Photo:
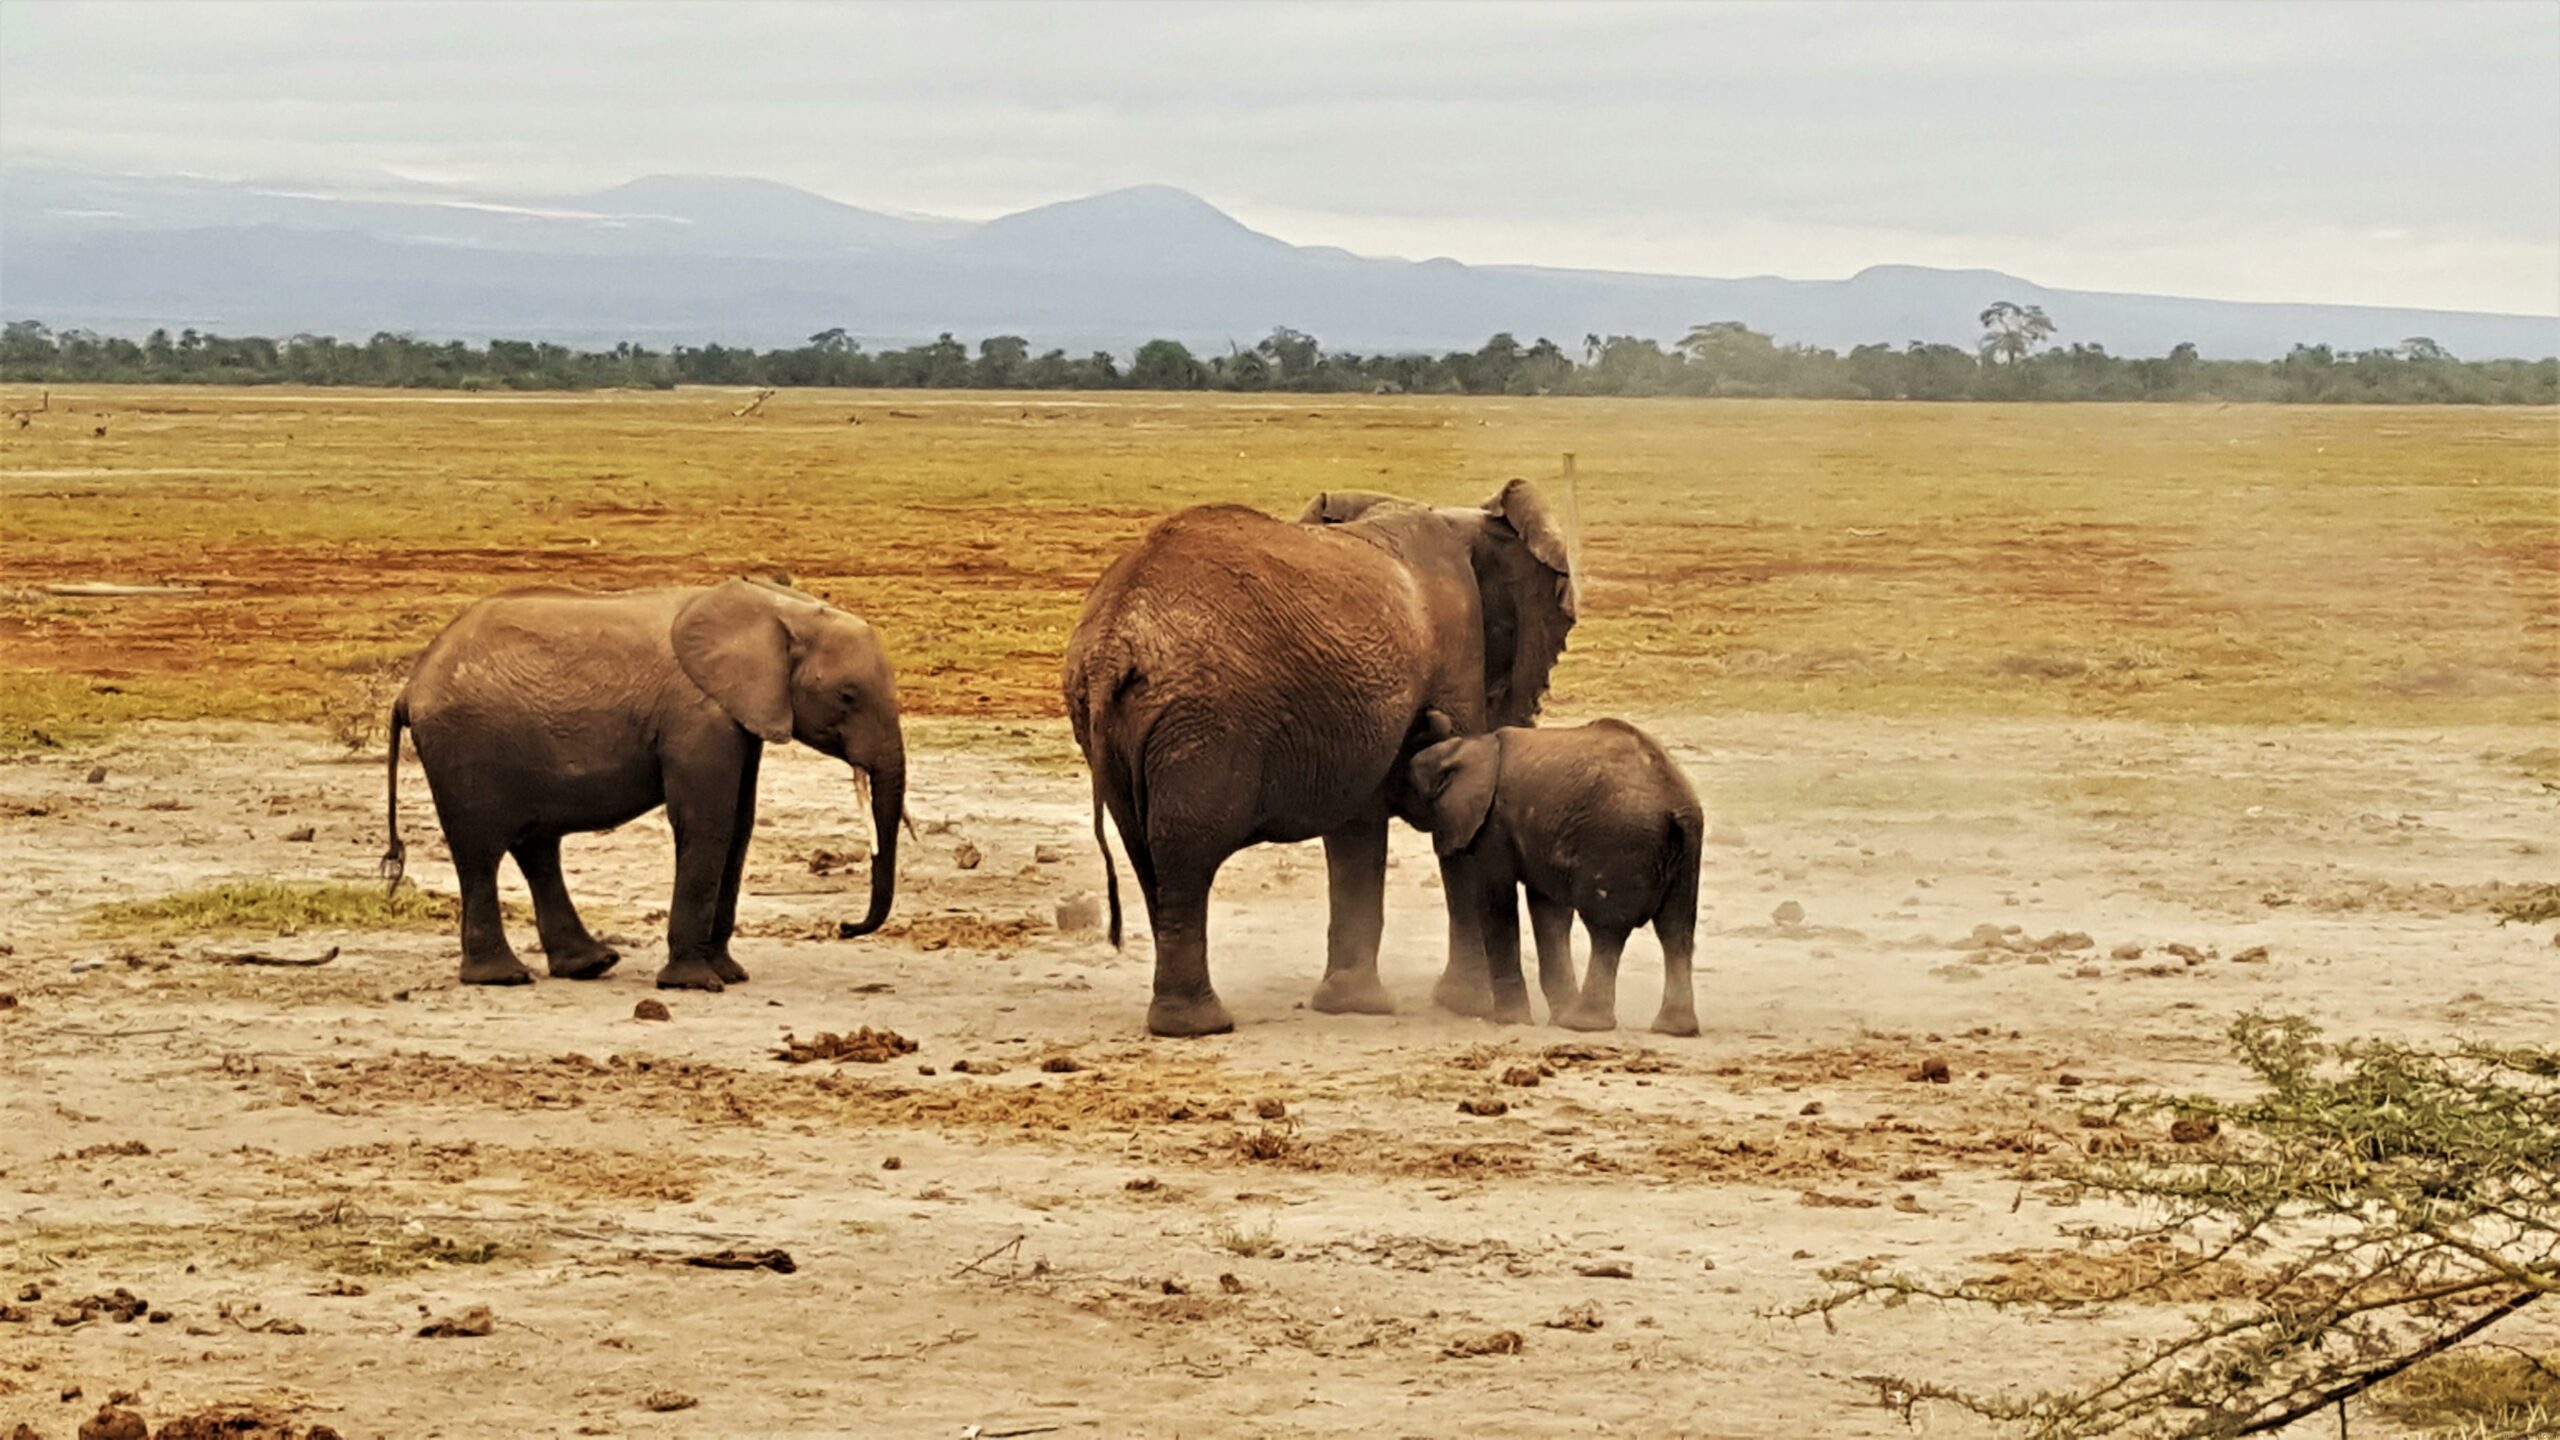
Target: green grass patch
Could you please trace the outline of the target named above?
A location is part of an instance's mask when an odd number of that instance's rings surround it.
[[[93,908],[89,918],[93,928],[106,931],[169,934],[249,932],[283,935],[314,928],[423,931],[443,930],[457,923],[458,903],[450,897],[426,893],[406,884],[390,892],[378,884],[241,881],[144,900],[110,902]]]
[[[156,676],[145,679],[103,680],[78,674],[0,664],[0,755],[72,749],[96,743],[136,722],[160,720],[196,720],[214,717],[265,720],[298,720],[308,717],[310,706],[253,680],[233,675]]]

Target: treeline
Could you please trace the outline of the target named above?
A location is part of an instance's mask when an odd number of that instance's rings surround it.
[[[0,333],[0,380],[25,383],[175,382],[491,390],[666,388],[681,384],[870,388],[1199,390],[1449,394],[1768,397],[1835,399],[2560,404],[2560,359],[2462,361],[2423,336],[2389,348],[2345,352],[2307,344],[2276,361],[2210,360],[2183,343],[2164,357],[2118,357],[2093,344],[2028,349],[2014,328],[1989,335],[1979,352],[1948,344],[1863,345],[1847,351],[1779,343],[1734,321],[1700,325],[1671,345],[1643,337],[1587,335],[1577,350],[1500,333],[1478,349],[1435,355],[1328,352],[1315,337],[1282,327],[1251,347],[1202,356],[1175,340],[1151,340],[1125,362],[1111,353],[1034,352],[1022,336],[991,336],[972,349],[947,333],[925,346],[871,351],[838,328],[817,333],[800,346],[767,350],[710,345],[654,350],[625,342],[606,351],[500,339],[479,347],[380,332],[361,344],[305,334],[282,340],[159,330],[139,341],[17,320]]]

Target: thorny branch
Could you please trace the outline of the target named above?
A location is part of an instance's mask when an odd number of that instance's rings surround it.
[[[2212,1123],[2221,1134],[2205,1147],[2152,1145],[2079,1167],[2069,1178],[2083,1190],[2149,1211],[2148,1224],[2076,1228],[2101,1259],[2134,1262],[2128,1279],[2076,1294],[2024,1293],[1999,1277],[1940,1282],[1856,1266],[1828,1273],[1836,1288],[1781,1313],[1824,1320],[1864,1300],[1897,1307],[1913,1300],[2063,1310],[2177,1298],[2181,1282],[2211,1278],[2239,1303],[2209,1307],[2179,1334],[2081,1389],[2019,1396],[1982,1394],[1907,1376],[1870,1376],[1884,1402],[1908,1413],[1923,1401],[1942,1401],[2043,1437],[2110,1435],[2225,1437],[2271,1432],[2337,1405],[2478,1335],[2560,1289],[2560,1051],[2467,1044],[2433,1051],[2380,1042],[2324,1044],[2307,1020],[2249,1014],[2233,1024],[2232,1042],[2265,1091],[2240,1104],[2199,1097],[2132,1097],[2116,1102],[2118,1118],[2169,1115]],[[2182,1247],[2176,1263],[2158,1263],[2164,1241]]]

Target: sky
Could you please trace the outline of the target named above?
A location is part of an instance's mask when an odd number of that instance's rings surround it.
[[[2064,288],[2560,314],[2560,3],[1820,3],[1000,3],[460,3],[0,0],[0,161],[344,185],[392,175],[502,194],[577,193],[653,173],[758,174],[871,208],[979,218],[1133,184],[1175,184],[1284,239],[1378,254],[1728,276],[1838,277],[1880,263],[1991,267]]]

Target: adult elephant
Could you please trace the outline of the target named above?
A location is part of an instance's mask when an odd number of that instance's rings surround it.
[[[1321,1012],[1388,1013],[1394,1008],[1377,975],[1389,816],[1425,823],[1403,772],[1431,710],[1462,734],[1532,722],[1575,618],[1576,600],[1566,535],[1533,486],[1516,479],[1480,508],[1437,508],[1369,491],[1319,494],[1293,524],[1232,504],[1195,507],[1165,518],[1097,581],[1066,649],[1063,698],[1093,778],[1096,840],[1104,846],[1114,944],[1122,933],[1118,884],[1101,821],[1106,809],[1118,828],[1148,910],[1157,950],[1150,1032],[1176,1036],[1226,1032],[1233,1021],[1212,987],[1207,964],[1206,907],[1216,873],[1232,853],[1252,844],[1324,839],[1330,883],[1327,971],[1311,1002]],[[1438,995],[1451,1008],[1481,1008],[1482,967],[1455,934]]]
[[[620,957],[588,933],[566,893],[558,855],[562,835],[611,829],[664,804],[676,839],[677,861],[661,987],[717,990],[748,978],[729,952],[763,745],[796,739],[868,776],[875,836],[868,914],[845,935],[878,929],[893,904],[906,756],[894,673],[879,637],[863,620],[782,585],[738,578],[713,587],[606,594],[549,587],[505,591],[472,604],[426,648],[391,712],[387,876],[396,881],[406,857],[398,826],[397,791],[401,728],[412,731],[461,887],[462,983],[508,985],[532,980],[505,936],[494,877],[502,857],[513,856],[530,890],[551,975],[583,980],[604,974]]]

